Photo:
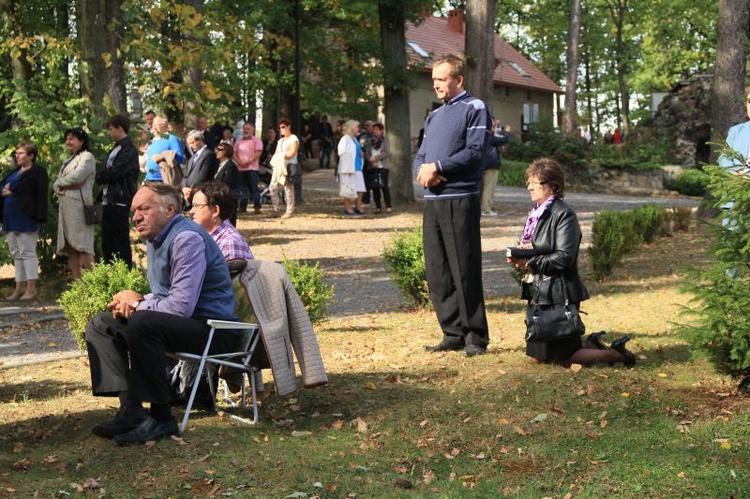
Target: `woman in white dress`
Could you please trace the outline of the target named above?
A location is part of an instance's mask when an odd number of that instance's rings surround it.
[[[64,132],[65,143],[71,155],[64,163],[53,185],[54,192],[59,197],[58,229],[56,253],[68,256],[69,265],[74,279],[79,279],[83,269],[91,269],[94,258],[94,226],[86,224],[84,213],[84,204],[89,205],[93,204],[93,187],[95,172],[95,158],[88,150],[88,135],[82,128],[71,128]]]

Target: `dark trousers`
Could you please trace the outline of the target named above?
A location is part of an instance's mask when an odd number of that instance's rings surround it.
[[[246,187],[253,201],[253,206],[258,209],[261,205],[261,192],[258,185],[259,181],[259,171],[249,170],[247,171],[239,171],[240,187]],[[240,209],[245,211],[249,203],[249,198],[245,198],[240,201]]]
[[[181,351],[202,354],[210,330],[204,320],[180,317],[165,313],[147,310],[136,312],[127,322],[113,318],[110,312],[101,313],[93,317],[88,324],[85,332],[92,380],[92,393],[97,396],[118,396],[126,390],[130,399],[139,402],[146,401],[159,404],[170,404],[170,390],[167,375],[166,351]],[[214,335],[211,353],[229,352],[238,347],[239,337],[221,330]]]
[[[319,169],[326,169],[330,168],[331,142],[327,140],[319,140]]]
[[[482,282],[482,256],[480,230],[480,203],[478,195],[464,198],[424,201],[423,238],[427,280],[431,299],[446,342],[486,347],[489,340]]]
[[[133,267],[131,245],[129,233],[130,229],[130,214],[129,207],[106,204],[103,208],[101,236],[102,238],[102,243],[103,261],[110,262],[116,257],[125,262],[129,267]]]
[[[386,208],[391,208],[391,197],[389,187],[389,170],[384,168],[374,170],[373,177],[373,185],[372,190],[375,204],[377,209],[381,209],[381,191],[384,199]],[[382,183],[382,187],[378,187],[376,184],[376,180]]]

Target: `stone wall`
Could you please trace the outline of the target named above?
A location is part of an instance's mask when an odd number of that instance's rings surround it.
[[[631,171],[599,169],[591,178],[591,184],[607,193],[644,196],[655,195],[664,195],[668,193],[664,188],[664,181],[665,171],[658,169],[635,172]]]

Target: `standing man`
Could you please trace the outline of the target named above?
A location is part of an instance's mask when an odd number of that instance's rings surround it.
[[[480,233],[480,209],[479,186],[482,176],[482,161],[489,138],[490,117],[484,102],[468,95],[464,88],[465,60],[461,54],[448,54],[435,61],[432,71],[433,86],[437,96],[445,104],[429,114],[425,121],[423,142],[414,160],[414,170],[417,180],[424,188],[423,240],[427,280],[430,294],[443,335],[442,341],[438,345],[424,347],[429,352],[456,350],[469,357],[485,353],[489,338],[482,283],[482,255]]]
[[[255,128],[253,124],[249,122],[245,122],[242,127],[242,137],[234,144],[235,159],[239,173],[241,187],[247,188],[249,193],[252,197],[254,210],[254,214],[259,214],[261,210],[261,199],[259,185],[259,159],[263,151],[263,142],[255,136]],[[244,197],[240,202],[240,211],[246,211],[249,199]]]
[[[106,124],[109,137],[115,144],[108,154],[104,169],[98,172],[96,176],[96,182],[102,186],[101,197],[103,207],[102,230],[101,228],[103,259],[110,262],[116,257],[125,262],[131,268],[133,264],[129,233],[129,211],[131,202],[136,191],[139,171],[139,153],[128,135],[129,129],[129,119],[122,115],[114,115]]]
[[[492,203],[495,189],[497,186],[498,173],[501,166],[501,147],[510,140],[510,125],[503,126],[497,121],[493,121],[489,142],[483,161],[483,168],[484,172],[481,184],[481,215],[489,217],[497,216],[497,213],[493,211]]]
[[[737,174],[746,174],[750,169],[750,120],[733,126],[728,131],[726,142],[728,147],[731,151],[726,150],[719,156],[718,161],[719,165],[731,172]],[[750,87],[747,87],[746,110],[748,118],[750,116]]]
[[[182,182],[182,191],[186,208],[189,208],[192,191],[192,187],[204,181],[213,179],[218,167],[218,161],[215,152],[207,146],[204,139],[203,132],[197,130],[193,130],[188,134],[187,141],[188,145],[193,154],[188,162],[186,174]]]
[[[358,139],[364,155],[362,171],[366,190],[362,197],[362,203],[366,204],[370,204],[373,171],[370,159],[372,156],[373,122],[374,121],[368,120],[364,123],[363,129],[359,135]]]
[[[179,138],[169,132],[169,123],[165,117],[158,116],[153,119],[153,138],[146,151],[146,172],[145,181],[152,181],[165,182],[177,186],[181,185],[182,175],[181,165],[184,161],[183,148]]]
[[[118,292],[108,305],[109,312],[100,313],[92,318],[86,328],[86,339],[92,379],[92,391],[95,396],[120,397],[120,408],[114,419],[94,426],[93,433],[104,438],[113,438],[117,444],[142,443],[175,434],[179,429],[170,408],[170,391],[167,376],[166,351],[203,352],[210,328],[206,323],[206,319],[236,320],[234,295],[227,265],[216,243],[199,225],[181,215],[181,195],[177,189],[162,183],[151,183],[143,186],[136,192],[132,202],[133,219],[138,235],[147,240],[148,278],[151,292],[143,296],[131,289]],[[212,353],[226,353],[237,347],[240,338],[234,334],[215,335],[212,344]],[[143,401],[150,402],[149,412],[142,407]]]
[[[317,136],[319,144],[319,169],[330,169],[330,158],[332,146],[333,130],[326,115],[322,115],[319,122],[317,132]]]

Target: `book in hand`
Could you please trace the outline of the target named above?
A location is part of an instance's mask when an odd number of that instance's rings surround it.
[[[507,257],[513,259],[513,260],[526,259],[530,258],[536,255],[534,248],[520,247],[507,247]]]

